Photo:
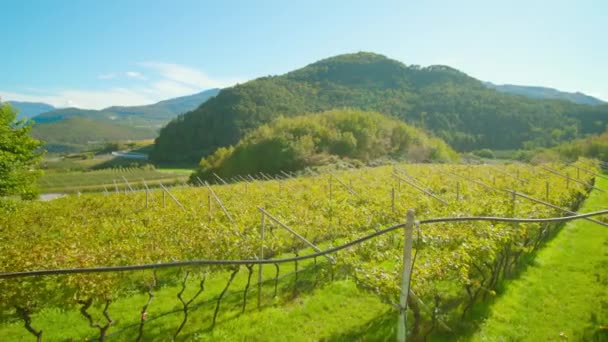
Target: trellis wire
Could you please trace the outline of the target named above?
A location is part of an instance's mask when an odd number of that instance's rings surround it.
[[[229,265],[266,264],[285,263],[310,259],[331,254],[393,231],[405,227],[405,223],[401,223],[378,231],[338,246],[317,252],[301,256],[276,259],[230,260],[197,260],[179,261],[151,264],[130,265],[122,266],[107,266],[84,268],[73,268],[0,273],[0,279],[14,278],[45,275],[75,274],[82,273],[96,273],[129,271],[151,269],[157,269],[181,266],[210,265]],[[608,209],[588,213],[562,217],[542,218],[514,218],[483,216],[473,216],[453,217],[435,218],[416,221],[417,224],[429,224],[447,222],[485,221],[498,222],[525,223],[540,223],[563,222],[579,219],[608,214]]]

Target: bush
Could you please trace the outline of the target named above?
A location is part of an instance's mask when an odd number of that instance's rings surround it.
[[[228,177],[243,174],[254,174],[260,172],[275,174],[281,171],[296,171],[307,167],[337,163],[341,160],[358,161],[363,165],[378,160],[403,159],[416,162],[441,161],[457,160],[458,156],[442,139],[430,137],[422,131],[397,120],[378,113],[345,109],[305,115],[289,118],[280,118],[255,130],[243,139],[235,147],[220,148],[208,157],[201,160],[199,169],[191,178],[209,179],[213,173]]]
[[[475,155],[482,158],[491,159],[495,159],[495,156],[493,151],[489,149],[480,149],[482,150],[474,151],[473,154]]]

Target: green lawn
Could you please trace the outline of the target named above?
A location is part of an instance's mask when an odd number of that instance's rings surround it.
[[[567,224],[560,233],[539,252],[531,266],[518,279],[507,284],[505,291],[490,308],[490,314],[477,333],[472,337],[473,341],[608,341],[608,228],[585,220],[578,220]],[[608,208],[608,193],[593,191],[579,211],[589,212]],[[598,179],[597,185],[603,189],[608,189],[608,180]]]

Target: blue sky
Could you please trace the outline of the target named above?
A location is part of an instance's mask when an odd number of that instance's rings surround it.
[[[293,1],[113,0],[93,1],[85,0],[53,1],[3,0],[0,5],[2,16],[0,23],[0,96],[4,100],[42,101],[58,106],[77,106],[85,108],[101,108],[112,105],[137,105],[189,94],[213,87],[223,87],[261,76],[280,74],[333,55],[359,51],[377,52],[408,64],[445,64],[459,69],[474,77],[490,82],[548,86],[568,91],[580,91],[608,100],[608,0],[550,1],[466,1],[330,1]]]

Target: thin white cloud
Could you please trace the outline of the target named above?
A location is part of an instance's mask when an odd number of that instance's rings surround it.
[[[103,80],[112,79],[116,77],[117,76],[116,73],[108,73],[106,74],[100,74],[99,73],[98,78]]]
[[[133,71],[127,71],[125,74],[127,77],[141,80],[145,80],[148,79],[141,74],[141,73]]]
[[[163,94],[168,97],[175,97],[182,96],[188,94],[192,94],[201,91],[201,88],[189,86],[184,84],[164,79],[165,80],[160,80],[152,84],[150,88],[145,90],[152,95]]]
[[[203,72],[191,67],[177,64],[160,62],[144,62],[139,65],[153,70],[157,72],[165,78],[172,81],[201,89],[216,88],[223,88],[237,83],[239,80],[234,78],[232,79],[213,79]]]
[[[46,95],[32,95],[0,91],[0,97],[3,101],[7,100],[34,102],[41,102],[49,104],[59,108],[66,107],[74,107],[90,109],[102,109],[114,105],[121,105],[125,106],[149,104],[155,102],[154,96],[147,96],[144,92],[129,89],[119,88],[113,88],[106,90],[86,90],[72,89],[62,90],[52,94]]]
[[[222,79],[211,78],[203,72],[191,67],[172,63],[146,62],[138,65],[146,70],[145,74],[138,71],[128,71],[120,73],[116,72],[100,74],[96,77],[101,80],[114,79],[114,83],[127,79],[134,79],[141,81],[133,85],[103,89],[62,89],[55,91],[17,92],[0,90],[0,98],[4,101],[12,100],[17,101],[42,102],[50,104],[56,107],[74,107],[90,109],[101,109],[113,106],[128,106],[149,104],[170,98],[193,94],[211,88],[230,86],[243,80],[238,78]]]

